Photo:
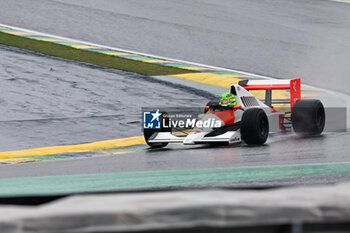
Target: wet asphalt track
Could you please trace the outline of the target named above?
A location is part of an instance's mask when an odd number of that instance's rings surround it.
[[[0,90],[1,94],[0,101],[0,126],[1,130],[0,139],[0,151],[16,150],[40,147],[73,144],[141,135],[141,107],[151,106],[155,103],[159,103],[159,106],[203,106],[211,96],[201,91],[196,91],[183,87],[171,86],[152,80],[148,77],[132,73],[123,72],[41,55],[18,49],[0,45],[0,77],[1,83]]]
[[[350,22],[349,5],[320,0],[288,1],[213,1],[134,1],[80,1],[17,1],[1,0],[0,19],[2,23],[113,46],[230,68],[238,69],[282,78],[299,76],[303,78],[303,82],[323,87],[331,85],[332,89],[349,93],[347,76],[350,72],[347,60],[350,60],[349,31]],[[14,107],[13,111],[2,105],[6,113],[3,124],[6,134],[2,134],[1,148],[14,149],[100,140],[140,133],[138,119],[130,119],[146,103],[141,99],[137,108],[130,109],[125,106],[115,110],[116,102],[121,98],[114,89],[121,83],[125,85],[123,95],[129,96],[131,91],[126,80],[137,80],[141,83],[131,82],[137,92],[145,89],[144,95],[160,103],[165,100],[172,104],[188,103],[194,97],[190,93],[152,82],[133,74],[107,70],[41,57],[20,58],[27,62],[17,63],[17,56],[29,56],[24,54],[8,55],[3,48],[0,54],[10,59],[9,64],[17,67],[7,69],[16,74],[19,79],[34,70],[33,78],[41,77],[52,90],[45,93],[50,103],[38,102],[38,109],[23,111],[23,107],[32,105],[23,101]],[[349,145],[350,133],[330,133],[318,138],[300,139],[294,136],[276,137],[270,139],[265,147],[234,146],[215,148],[207,148],[170,146],[169,149],[98,157],[1,166],[1,177],[16,177],[50,175],[179,169],[187,169],[241,166],[257,166],[290,164],[343,162],[350,161]],[[348,176],[288,179],[288,184],[307,183],[324,183],[348,180]],[[65,84],[67,93],[77,92],[75,97],[68,95],[51,96],[52,91]],[[163,96],[157,91],[148,92],[144,86],[154,89],[158,84],[165,88]],[[89,92],[97,91],[103,96],[91,101]],[[76,90],[72,77],[87,90]],[[32,121],[6,122],[13,118],[18,120],[39,119]],[[22,89],[10,92],[21,93],[14,99],[23,98]],[[283,181],[265,181],[277,186]],[[23,129],[20,139],[14,130]],[[56,111],[54,105],[63,106]],[[107,80],[103,87],[100,80]],[[64,120],[49,120],[62,117]],[[119,79],[118,84],[109,85]],[[125,118],[127,109],[131,113]],[[257,181],[248,183],[256,186]],[[169,91],[174,98],[167,96]],[[51,77],[50,66],[54,72]],[[105,107],[99,103],[104,100]],[[64,81],[52,81],[58,78]],[[32,87],[35,82],[29,82]]]
[[[350,70],[349,62],[350,50],[350,4],[335,2],[328,0],[207,0],[152,0],[148,1],[140,0],[35,0],[31,1],[21,0],[0,0],[0,22],[6,24],[64,36],[71,38],[163,56],[246,71],[281,78],[301,77],[305,83],[350,93],[348,86]]]
[[[99,173],[126,172],[165,170],[174,170],[208,168],[236,167],[245,166],[258,166],[275,165],[328,163],[349,162],[350,140],[350,133],[328,133],[319,137],[311,138],[301,138],[293,134],[287,135],[272,135],[268,140],[267,144],[263,146],[253,147],[242,144],[226,146],[216,147],[202,145],[192,146],[170,145],[163,149],[150,151],[145,151],[125,154],[103,155],[91,158],[81,158],[12,165],[1,165],[1,177],[5,178],[31,176],[52,175],[88,174]],[[328,178],[323,178],[326,182]]]

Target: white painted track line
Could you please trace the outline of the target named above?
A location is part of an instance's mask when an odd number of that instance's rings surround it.
[[[229,69],[220,67],[207,65],[194,62],[184,61],[186,60],[174,59],[170,58],[151,54],[136,52],[138,51],[127,50],[120,48],[112,47],[88,42],[59,36],[26,29],[4,24],[0,24],[0,26],[7,27],[17,30],[40,35],[61,39],[93,46],[101,47],[109,49],[114,50],[141,55],[154,58],[161,59],[178,62],[192,65],[197,66],[216,69],[224,71],[232,72],[264,79],[278,79],[280,78],[266,76],[238,70],[233,69]],[[350,115],[350,97],[349,95],[333,91],[322,88],[316,88],[310,85],[303,84],[303,87],[314,88],[326,94],[336,96],[340,98],[345,101],[347,106],[349,115]],[[331,0],[334,1],[343,1],[350,2],[350,0]],[[299,78],[297,77],[290,77],[293,78]]]
[[[330,0],[334,2],[346,3],[350,3],[350,0]]]
[[[203,64],[176,59],[166,57],[150,54],[138,52],[137,51],[127,50],[120,48],[112,47],[104,45],[92,43],[84,41],[59,36],[40,32],[21,28],[3,24],[0,24],[0,26],[8,27],[14,29],[30,33],[43,35],[44,36],[52,37],[64,40],[68,40],[74,42],[81,43],[93,46],[101,47],[106,48],[113,50],[116,50],[129,53],[132,53],[149,57],[161,59],[183,63],[184,63],[196,66],[201,66],[203,67],[216,69],[224,71],[234,72],[242,74],[266,79],[277,79],[277,78],[256,74],[248,72],[235,70],[234,69],[230,69],[214,66],[207,65]]]

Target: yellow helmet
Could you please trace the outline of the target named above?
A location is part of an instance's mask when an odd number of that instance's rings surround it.
[[[224,93],[221,98],[219,104],[222,106],[232,106],[232,107],[236,105],[236,99],[235,95],[229,92],[225,93]]]

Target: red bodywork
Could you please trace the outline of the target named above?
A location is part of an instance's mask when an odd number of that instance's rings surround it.
[[[294,80],[290,80],[289,84],[253,84],[249,85],[249,83],[241,86],[247,90],[289,90],[290,92],[290,105],[291,109],[292,109],[296,101],[301,99],[301,88],[300,79],[292,79]],[[241,106],[235,106],[235,108],[231,110],[221,111],[210,111],[206,113],[215,115],[221,119],[225,124],[225,125],[234,124],[235,120],[235,113],[234,109],[240,109],[243,107]],[[281,131],[285,133],[286,129],[283,124],[284,122],[284,115],[279,116],[279,126]],[[273,113],[277,113],[278,111],[272,107],[271,108],[271,112]],[[208,111],[211,107],[207,106],[204,109]]]
[[[300,80],[301,79],[293,79],[292,81],[291,79],[289,84],[273,84],[253,85],[244,85],[243,87],[247,90],[280,90],[289,89],[290,91],[290,101],[291,109],[296,101],[301,99],[301,90],[300,85],[301,87]]]
[[[224,111],[217,111],[207,112],[207,114],[211,114],[215,115],[221,119],[221,120],[226,124],[224,125],[233,124],[235,120],[235,117],[234,110],[228,110]]]

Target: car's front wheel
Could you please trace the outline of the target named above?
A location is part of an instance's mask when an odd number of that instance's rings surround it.
[[[144,129],[144,137],[147,144],[149,146],[153,148],[161,148],[166,146],[169,144],[166,142],[149,142],[150,138],[151,140],[155,134],[155,133],[160,132],[171,132],[171,128],[163,128],[163,126],[162,124],[160,129]],[[161,122],[165,121],[168,126],[169,124],[169,118],[167,117],[167,113],[162,113],[161,118]]]
[[[266,114],[262,109],[256,108],[252,108],[244,111],[241,122],[241,136],[244,142],[248,144],[249,145],[261,145],[265,143],[268,137],[269,131],[269,126],[268,119]]]

